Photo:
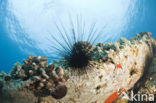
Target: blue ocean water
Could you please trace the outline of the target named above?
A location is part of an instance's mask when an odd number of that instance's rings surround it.
[[[74,24],[76,24],[75,19],[76,21],[77,15],[83,18],[80,26],[81,28],[76,31],[78,32],[84,30],[86,34],[87,34],[87,31],[92,23],[96,22],[96,29],[103,30],[97,42],[104,42],[107,37],[108,42],[117,41],[120,37],[124,37],[128,39],[135,36],[138,32],[152,32],[152,37],[156,37],[156,0],[96,0],[62,0],[4,0],[0,0],[0,71],[4,71],[8,72],[18,60],[20,62],[29,55],[38,55],[49,56],[53,55],[54,57],[56,51],[50,48],[50,45],[57,46],[57,42],[52,39],[50,35],[52,35],[59,41],[63,44],[64,42],[60,39],[58,30],[55,24],[63,24],[64,28],[66,29],[70,37],[70,27],[71,25],[69,21],[72,19]],[[86,39],[88,35],[84,35],[84,41]],[[62,28],[62,26],[58,25],[58,28]]]

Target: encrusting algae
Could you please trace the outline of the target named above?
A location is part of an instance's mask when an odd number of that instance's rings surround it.
[[[23,65],[17,62],[14,67],[10,73],[0,73],[0,99],[1,103],[110,103],[114,102],[121,103],[125,103],[131,100],[124,97],[124,93],[129,94],[132,90],[135,93],[151,93],[156,94],[155,81],[155,62],[156,40],[150,37],[151,33],[141,32],[143,33],[138,34],[136,38],[129,40],[122,38],[116,43],[108,43],[106,44],[100,43],[95,46],[96,47],[92,46],[92,55],[87,66],[85,67],[85,71],[83,71],[83,74],[80,74],[81,70],[75,69],[66,65],[65,61],[62,62],[63,59],[57,62],[53,62],[47,65],[47,58],[43,56],[28,56],[27,60],[23,59]],[[144,78],[146,87],[142,86],[145,84],[140,81],[141,78]],[[146,78],[144,77],[146,71],[147,73]],[[135,85],[139,83],[139,87]]]

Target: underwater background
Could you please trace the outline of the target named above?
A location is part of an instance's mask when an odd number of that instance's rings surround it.
[[[93,23],[96,23],[95,28],[97,31],[102,30],[96,43],[99,42],[113,42],[118,40],[122,37],[129,39],[132,37],[135,37],[136,34],[142,32],[152,32],[152,37],[156,37],[156,0],[91,0],[93,1],[87,0],[27,0],[0,0],[0,71],[10,72],[9,71],[18,60],[20,62],[29,55],[39,55],[46,56],[50,57],[49,62],[54,59],[59,57],[55,50],[51,49],[51,46],[57,46],[55,40],[52,39],[51,36],[52,35],[63,44],[63,40],[60,38],[59,33],[60,33],[58,29],[59,28],[63,32],[62,28],[65,28],[70,37],[71,20],[72,18],[73,24],[77,25],[76,21],[78,17],[82,25],[79,25],[81,29],[80,31],[85,31],[84,41],[89,34],[88,30]],[[59,24],[57,28],[56,24]],[[79,32],[79,29],[76,31]],[[74,26],[75,28],[78,26]]]

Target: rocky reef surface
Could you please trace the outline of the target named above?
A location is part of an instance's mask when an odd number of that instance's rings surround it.
[[[134,102],[129,98],[125,97],[124,93],[126,93],[128,97],[132,91],[136,94],[156,94],[156,79],[155,81],[156,73],[156,40],[150,37],[151,33],[142,32],[135,37],[129,40],[122,38],[116,43],[109,43],[105,44],[101,43],[97,44],[93,49],[94,54],[89,62],[89,64],[85,70],[86,71],[80,71],[64,65],[64,58],[57,62],[55,61],[49,64],[47,64],[48,61],[46,57],[42,56],[28,56],[27,61],[25,58],[22,64],[18,62],[16,63],[10,73],[0,72],[0,103],[110,103],[114,102],[121,103]],[[150,96],[147,101],[151,101]],[[142,101],[146,102],[146,98]]]

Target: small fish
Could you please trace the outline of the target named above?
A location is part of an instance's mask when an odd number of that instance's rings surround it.
[[[119,96],[119,93],[117,92],[115,92],[109,96],[107,100],[106,98],[106,101],[103,103],[111,103],[115,101]]]
[[[115,92],[108,97],[108,99],[105,99],[107,100],[103,103],[114,103],[115,102],[116,103],[116,101],[121,94],[126,92],[126,89],[122,88],[120,88],[118,92]]]
[[[120,64],[116,64],[116,68],[118,69],[122,69],[122,66]]]

